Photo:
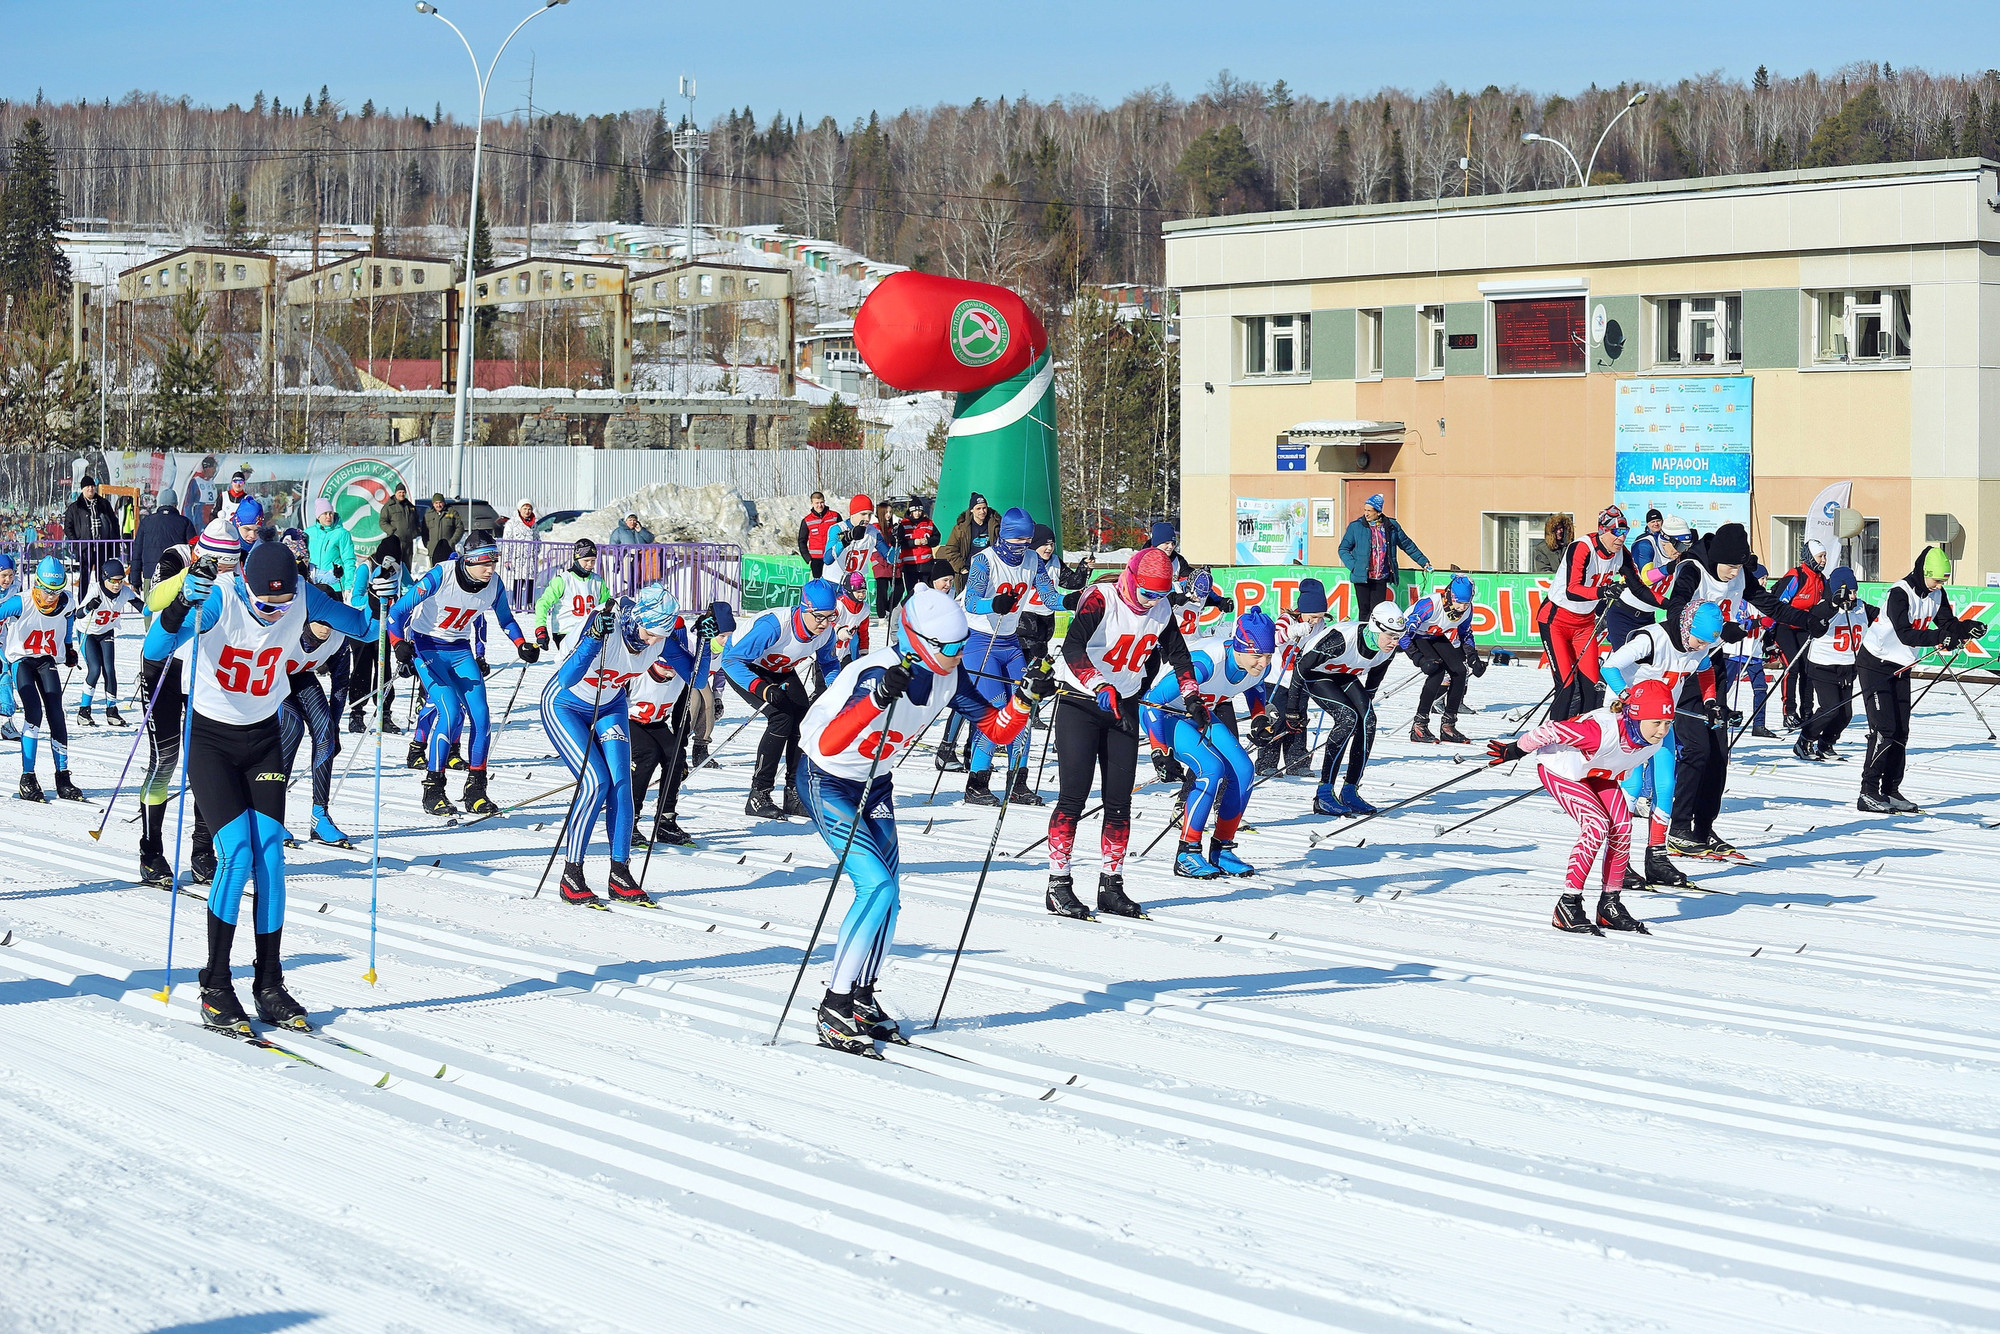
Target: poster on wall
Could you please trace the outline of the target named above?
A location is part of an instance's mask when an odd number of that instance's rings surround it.
[[[1752,376],[1619,378],[1614,387],[1614,498],[1636,529],[1649,508],[1679,515],[1704,534],[1732,521],[1749,527],[1752,472]]]
[[[1304,564],[1308,523],[1306,499],[1262,499],[1238,497],[1236,503],[1236,559],[1239,564]]]
[[[409,486],[415,474],[414,454],[201,454],[154,451],[93,451],[73,462],[73,481],[87,474],[113,485],[134,487],[148,496],[171,491],[178,509],[197,521],[206,520],[236,470],[248,471],[246,490],[264,504],[268,520],[278,526],[306,527],[311,521],[313,501],[324,497],[334,505],[337,520],[351,532],[359,556],[371,553],[381,536],[378,514],[397,486]]]
[[[1341,535],[1338,524],[1337,501],[1332,498],[1315,498],[1310,501],[1311,509],[1311,531],[1313,537],[1335,537]]]

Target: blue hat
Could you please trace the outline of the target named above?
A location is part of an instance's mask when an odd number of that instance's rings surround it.
[[[1025,543],[1033,537],[1036,526],[1032,517],[1026,510],[1019,507],[1013,507],[1008,509],[1002,517],[1000,529],[1000,536],[1003,541],[1015,543]]]
[[[1373,493],[1367,499],[1365,504],[1379,512],[1383,511],[1385,498],[1384,493]]]
[[[17,568],[15,558],[10,554],[0,553],[0,571],[12,571]]]
[[[1858,582],[1854,573],[1850,568],[1844,566],[1833,569],[1827,576],[1828,591],[1836,595],[1843,592],[1852,593],[1858,592]]]
[[[1323,582],[1316,578],[1308,578],[1301,581],[1296,592],[1294,610],[1300,613],[1325,613],[1328,608],[1327,595]]]
[[[1463,605],[1469,605],[1474,597],[1474,586],[1469,578],[1461,574],[1453,576],[1448,587],[1451,598],[1454,602]]]
[[[1259,607],[1252,606],[1237,617],[1235,629],[1228,642],[1231,647],[1243,651],[1268,654],[1274,651],[1276,628],[1270,616]]]
[[[1176,540],[1176,529],[1170,521],[1161,520],[1153,523],[1150,529],[1148,545],[1156,547]]]
[[[807,582],[802,589],[800,605],[804,609],[821,612],[833,611],[839,596],[839,587],[831,581],[823,578],[817,578]]]
[[[263,505],[254,497],[246,496],[237,504],[231,521],[238,526],[260,524],[264,514]]]
[[[67,585],[68,579],[68,569],[61,560],[54,556],[45,556],[37,563],[34,582],[51,591],[64,589]]]

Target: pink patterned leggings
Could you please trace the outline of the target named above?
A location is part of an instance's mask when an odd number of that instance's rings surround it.
[[[1570,892],[1580,892],[1585,886],[1592,868],[1603,852],[1602,888],[1609,893],[1620,889],[1630,855],[1630,813],[1618,778],[1587,775],[1581,780],[1568,779],[1539,766],[1540,781],[1562,810],[1578,823],[1581,833],[1570,855],[1564,885]]]

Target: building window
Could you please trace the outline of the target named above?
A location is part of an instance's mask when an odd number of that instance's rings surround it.
[[[1431,377],[1442,376],[1445,372],[1445,356],[1447,344],[1445,311],[1442,305],[1424,306],[1419,310],[1418,329],[1421,342],[1418,360],[1420,376]]]
[[[1879,519],[1867,518],[1859,534],[1840,541],[1828,564],[1828,569],[1844,566],[1853,571],[1858,581],[1868,582],[1880,580],[1880,558]],[[1766,582],[1774,591],[1782,585],[1785,572],[1797,566],[1803,557],[1805,537],[1805,518],[1780,516],[1773,519],[1775,560],[1783,564],[1768,564],[1772,576]]]
[[[235,280],[239,282],[246,281],[247,269],[245,265],[237,263],[234,267],[234,272]]]
[[[1380,379],[1383,374],[1383,314],[1380,309],[1358,311],[1357,331],[1357,378]]]
[[[1531,555],[1533,544],[1543,541],[1547,514],[1488,514],[1484,516],[1486,533],[1486,568],[1504,572],[1528,573],[1532,571]]]
[[[1297,377],[1310,372],[1310,316],[1289,314],[1242,319],[1244,376]]]
[[[1499,376],[1584,374],[1585,370],[1585,299],[1581,297],[1554,297],[1497,301],[1493,303],[1495,359],[1493,372]]]
[[[1856,289],[1815,293],[1814,360],[1816,364],[1874,364],[1907,362],[1910,357],[1909,289]]]
[[[1653,303],[1656,315],[1654,365],[1666,367],[1705,367],[1741,363],[1741,297],[1725,295],[1656,298]]]
[[[425,280],[425,270],[418,268],[412,268],[410,271],[410,279],[413,285],[422,285]],[[392,281],[394,278],[394,272],[392,269]]]

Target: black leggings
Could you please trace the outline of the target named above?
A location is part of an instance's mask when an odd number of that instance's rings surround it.
[[[55,768],[60,772],[68,769],[67,728],[62,706],[62,680],[52,658],[32,657],[19,660],[15,665],[14,682],[23,717],[21,728],[24,773],[33,771],[33,757],[45,715]]]
[[[1857,655],[1857,674],[1869,728],[1861,791],[1866,794],[1900,793],[1900,782],[1904,775],[1912,709],[1911,672],[1900,665],[1888,663],[1863,649]]]
[[[633,723],[631,730],[632,796],[636,818],[643,819],[647,797],[656,769],[661,773],[662,791],[660,811],[669,817],[676,813],[678,791],[686,775],[684,720],[688,709],[688,690],[675,703],[667,721],[648,724]]]
[[[1376,718],[1369,693],[1359,676],[1321,676],[1310,681],[1307,688],[1311,697],[1328,716],[1328,733],[1320,777],[1321,785],[1331,785],[1343,754],[1351,746],[1344,780],[1350,784],[1358,783],[1366,766],[1376,732]]]
[[[1102,775],[1103,821],[1100,846],[1103,873],[1120,874],[1129,842],[1131,803],[1138,757],[1137,726],[1103,710],[1094,699],[1065,692],[1058,698],[1053,735],[1059,766],[1059,795],[1048,826],[1051,873],[1065,874],[1069,871],[1077,825],[1100,771]],[[1137,713],[1137,700],[1120,705]]]
[[[300,743],[309,732],[312,743],[312,805],[323,811],[329,803],[334,762],[341,749],[338,731],[338,708],[331,705],[316,676],[308,671],[289,676],[290,693],[279,713],[279,720],[284,769],[288,784]]]
[[[108,708],[116,708],[117,690],[114,635],[110,633],[99,635],[82,635],[82,660],[86,699],[102,678],[105,701]]]
[[[1809,715],[1802,703],[1801,684],[1810,663],[1800,663],[1784,679],[1782,691],[1782,711],[1784,716],[1796,716],[1802,720]],[[1777,625],[1772,628],[1772,637],[1788,667],[1795,662],[1805,650],[1808,640],[1802,631],[1789,626]]]
[[[809,705],[800,705],[789,690],[770,691],[760,700],[732,680],[731,684],[751,708],[766,718],[766,727],[759,744],[751,785],[753,791],[769,792],[777,778],[781,761],[786,788],[791,786],[801,752],[798,741],[799,729]]]
[[[377,643],[350,644],[343,650],[348,656],[349,670],[346,691],[352,707],[357,710],[364,707],[375,688],[376,672],[378,660]],[[381,703],[386,718],[395,698],[394,669],[386,675]]]
[[[1798,664],[1792,675],[1798,679],[1797,712],[1803,728],[1801,739],[1808,747],[1829,747],[1837,741],[1852,718],[1852,700],[1856,671],[1856,667],[1815,663],[1809,658]],[[1824,711],[1827,715],[1822,718],[1816,716]]]
[[[1468,669],[1461,647],[1439,636],[1421,636],[1414,639],[1408,652],[1411,660],[1425,676],[1416,711],[1419,720],[1427,719],[1439,696],[1443,695],[1442,719],[1445,724],[1454,724],[1466,692]]]
[[[179,775],[182,729],[185,716],[185,698],[182,692],[180,662],[172,658],[162,661],[143,658],[139,677],[142,696],[151,702],[145,721],[148,744],[147,766],[140,791],[143,820],[140,848],[142,855],[163,855],[164,819],[173,786]],[[192,854],[206,861],[212,854],[212,836],[198,803],[193,804]]]
[[[1729,736],[1726,729],[1710,725],[1700,693],[1688,689],[1678,700],[1674,728],[1678,751],[1672,810],[1672,826],[1680,835],[1704,838],[1713,834],[1713,823],[1720,811],[1727,778]]]

